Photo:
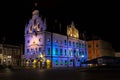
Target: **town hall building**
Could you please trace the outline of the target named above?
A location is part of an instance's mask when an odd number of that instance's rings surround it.
[[[48,68],[65,67],[79,67],[83,64],[81,63],[87,60],[87,45],[85,40],[80,40],[79,37],[79,32],[75,27],[74,23],[73,21],[70,25],[66,26],[67,28],[66,35],[63,35],[59,33],[52,32],[46,31],[47,27],[46,26],[46,19],[42,20],[40,16],[39,17],[39,12],[38,10],[34,10],[32,13],[32,19],[30,19],[28,23],[25,27],[25,32],[24,36],[25,40],[24,49],[24,55],[22,56],[23,62],[22,60],[22,65],[27,67]]]

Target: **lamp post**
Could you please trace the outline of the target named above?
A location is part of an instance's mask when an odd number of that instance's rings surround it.
[[[45,67],[45,55],[44,54],[40,54],[39,56],[41,63],[42,66],[40,67]]]

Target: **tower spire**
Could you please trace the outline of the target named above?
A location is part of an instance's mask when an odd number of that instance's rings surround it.
[[[34,5],[36,6],[34,7],[37,7],[38,3],[36,1]]]
[[[35,0],[34,5],[34,10],[38,10],[38,2],[39,1]]]

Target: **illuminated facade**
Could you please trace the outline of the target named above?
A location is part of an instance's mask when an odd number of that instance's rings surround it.
[[[87,53],[86,42],[84,40],[80,40],[79,37],[79,33],[77,29],[75,27],[73,21],[71,25],[67,26],[67,35],[63,35],[56,33],[46,31],[46,20],[42,20],[39,16],[39,12],[40,11],[36,10],[31,14],[33,14],[32,18],[26,26],[25,29],[25,49],[24,54],[22,58],[23,58],[23,66],[26,66],[41,67],[39,68],[44,67],[48,68],[55,67],[79,67],[83,61],[87,60]]]
[[[114,56],[112,57],[116,56],[113,54],[115,53],[113,47],[112,49],[112,45],[109,43],[103,40],[89,40],[91,41],[87,41],[88,49],[88,60],[94,59],[99,57],[108,56]]]
[[[9,65],[16,66],[21,66],[21,57],[23,53],[23,49],[22,45],[16,45],[4,44],[0,44],[0,65],[4,65],[9,66]]]

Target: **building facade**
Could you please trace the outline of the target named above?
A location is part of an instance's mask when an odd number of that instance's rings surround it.
[[[115,52],[115,57],[120,57],[120,52]]]
[[[21,66],[21,57],[23,53],[23,49],[22,45],[16,45],[4,44],[0,44],[0,65],[4,65],[9,66],[9,65],[14,66]]]
[[[88,49],[88,60],[94,59],[99,57],[108,56],[114,56],[112,57],[116,56],[114,54],[114,49],[112,48],[112,44],[110,44],[110,43],[103,40],[89,40],[91,41],[87,41]]]
[[[66,30],[67,35],[57,34],[59,33],[50,32],[46,31],[46,20],[42,20],[39,16],[39,12],[38,10],[34,10],[32,14],[32,18],[26,26],[25,29],[25,36],[24,34],[25,40],[25,48],[23,58],[22,56],[23,60],[22,62],[24,67],[25,66],[31,67],[29,66],[36,67],[44,67],[48,68],[55,67],[80,67],[82,62],[87,60],[87,50],[86,41],[82,40],[79,39],[79,33],[75,26],[73,22],[72,23],[71,25],[67,26],[67,32]]]

